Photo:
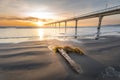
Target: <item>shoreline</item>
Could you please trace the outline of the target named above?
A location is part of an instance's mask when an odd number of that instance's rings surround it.
[[[61,41],[53,39],[53,40],[34,41],[30,41],[12,44],[5,44],[0,45],[0,50],[1,48],[0,55],[0,79],[5,80],[22,80],[20,79],[27,80],[41,80],[39,79],[46,80],[80,80],[78,79],[85,80],[110,80],[111,79],[118,80],[114,77],[107,77],[103,78],[103,77],[101,74],[107,67],[112,66],[118,66],[120,65],[119,60],[120,62],[120,41],[120,37],[114,36],[105,36],[100,38],[105,38],[103,39],[98,40],[88,39],[76,39],[81,42],[79,43],[71,41]],[[83,73],[78,75],[74,72],[72,71],[70,66],[68,66],[68,63],[58,54],[56,54],[49,50],[48,47],[50,45],[69,46],[78,47],[84,50],[85,51],[85,55],[83,56],[77,55],[73,53],[69,54],[70,57],[82,67]],[[119,73],[119,68],[118,71]]]

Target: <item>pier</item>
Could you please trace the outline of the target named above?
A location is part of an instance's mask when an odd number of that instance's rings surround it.
[[[120,5],[116,6],[104,9],[97,11],[96,11],[89,13],[78,16],[63,20],[52,22],[46,24],[44,24],[48,26],[51,25],[53,26],[54,24],[56,28],[57,27],[56,24],[59,23],[59,28],[60,30],[60,25],[63,21],[65,24],[65,32],[66,34],[67,22],[70,21],[75,21],[75,38],[77,38],[77,31],[78,25],[78,21],[81,20],[87,19],[94,18],[98,17],[99,18],[97,30],[97,34],[95,38],[97,41],[100,37],[100,31],[103,17],[113,15],[120,14]]]

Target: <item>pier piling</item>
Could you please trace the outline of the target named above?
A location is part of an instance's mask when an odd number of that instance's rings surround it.
[[[78,20],[76,18],[75,23],[75,38],[77,38],[77,30],[78,24]]]
[[[65,21],[65,33],[66,33],[67,21]]]
[[[100,16],[99,19],[97,30],[97,35],[95,39],[96,40],[98,40],[100,36],[101,23],[102,23],[103,16]]]
[[[60,32],[60,21],[59,23],[59,34]]]
[[[56,24],[55,22],[55,26],[56,28]]]

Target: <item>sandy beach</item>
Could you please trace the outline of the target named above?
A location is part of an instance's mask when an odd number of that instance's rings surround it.
[[[120,78],[120,37],[118,36],[104,36],[99,39],[101,40],[87,39],[76,39],[80,42],[67,41],[51,40],[37,41],[25,42],[13,44],[1,44],[0,47],[0,80],[119,80]],[[79,47],[85,51],[85,55],[82,56],[78,54],[70,53],[69,56],[76,62],[80,65],[83,72],[83,73],[78,74],[74,72],[66,61],[60,54],[55,54],[47,47],[51,45],[66,46],[68,46]],[[109,67],[111,68],[112,66],[112,70],[109,71]],[[105,72],[106,68],[108,72]],[[112,73],[112,77],[111,75]]]
[[[120,80],[120,0],[0,0],[0,80]]]

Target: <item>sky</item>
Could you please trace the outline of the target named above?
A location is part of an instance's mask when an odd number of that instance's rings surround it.
[[[41,26],[45,23],[51,22],[53,21],[60,20],[76,16],[91,12],[103,9],[110,7],[117,6],[115,5],[120,5],[120,0],[0,0],[0,26]],[[120,15],[113,15],[115,16],[107,17],[104,20],[104,24],[119,24],[120,22]],[[97,25],[97,20],[99,19],[91,19],[89,20],[84,20],[79,22],[80,25],[82,26],[86,24],[87,26],[92,25]],[[70,21],[70,25],[72,25],[75,23],[71,22]]]

